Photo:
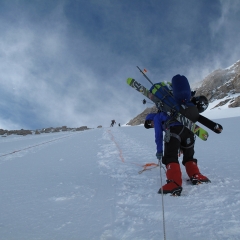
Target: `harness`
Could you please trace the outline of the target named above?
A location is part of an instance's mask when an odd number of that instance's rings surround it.
[[[167,143],[169,142],[171,137],[175,137],[181,144],[182,140],[180,136],[184,130],[186,128],[183,126],[179,134],[173,133],[170,132],[170,127],[169,127],[171,123],[175,122],[174,118],[170,118],[170,119],[166,121],[163,125],[163,126],[165,129],[165,131],[164,142]],[[194,136],[194,140],[193,142],[190,146],[186,147],[185,147],[181,145],[180,148],[182,148],[186,149],[190,148],[194,146],[195,138]],[[186,141],[186,143],[187,145],[191,143],[191,139],[189,137]]]

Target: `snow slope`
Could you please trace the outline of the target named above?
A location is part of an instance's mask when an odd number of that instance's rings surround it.
[[[143,126],[131,127],[116,127],[110,128],[95,129],[82,132],[67,132],[37,135],[0,137],[0,240],[79,240],[98,239],[102,240],[135,239],[163,239],[162,197],[157,192],[160,187],[160,171],[159,167],[139,173],[143,169],[142,165],[149,163],[157,163],[155,153],[154,133],[152,129],[146,130]],[[240,132],[239,127],[240,117],[234,117],[216,120],[224,127],[223,133],[219,135],[209,131],[210,135],[206,143],[197,138],[196,145],[196,155],[201,172],[211,179],[212,183],[195,186],[190,185],[184,168],[181,164],[183,176],[183,191],[181,197],[164,196],[164,203],[166,234],[166,239],[200,239],[240,239],[240,177],[239,159],[240,153],[239,140]],[[162,169],[163,180],[165,183],[165,175]]]
[[[224,118],[235,117],[240,116],[240,107],[232,108],[228,108],[229,102],[222,106],[216,107],[219,103],[226,100],[231,99],[237,98],[240,94],[238,93],[235,94],[230,94],[222,99],[216,100],[210,103],[206,111],[203,112],[202,115],[207,117],[211,119],[217,119]]]

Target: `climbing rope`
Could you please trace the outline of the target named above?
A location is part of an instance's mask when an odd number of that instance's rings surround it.
[[[26,150],[42,145],[52,142],[65,138],[69,137],[74,134],[71,134],[60,138],[55,139],[45,142],[31,146],[27,147],[22,149],[16,150],[12,152],[1,155],[0,157],[2,157],[13,154],[19,152]]]
[[[164,203],[163,192],[162,185],[163,187],[162,178],[162,173],[161,168],[163,168],[165,172],[166,172],[166,171],[162,164],[161,160],[159,160],[160,172],[160,177],[161,187],[162,203],[162,214],[163,222],[163,226],[164,240],[166,240],[166,235],[165,220],[165,216]]]

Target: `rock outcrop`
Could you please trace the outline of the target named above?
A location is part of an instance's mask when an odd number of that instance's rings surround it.
[[[25,136],[31,134],[51,133],[59,132],[70,131],[83,131],[91,129],[86,126],[84,126],[76,128],[70,128],[66,126],[61,126],[63,127],[58,127],[54,128],[52,127],[40,129],[33,131],[35,130],[23,130],[25,129],[17,130],[8,130],[0,129],[0,135],[5,136],[12,135],[12,134]]]
[[[125,125],[128,125],[133,126],[143,124],[147,115],[150,113],[157,112],[157,108],[154,106],[155,107],[147,108],[141,113],[131,120]]]
[[[229,100],[225,100],[219,103],[218,106],[221,106],[226,104],[227,103],[229,104],[228,107],[239,107],[240,105],[239,97],[233,98],[231,98],[231,95],[235,93],[240,93],[240,60],[228,68],[224,69],[219,69],[213,72],[206,77],[202,82],[201,86],[195,89],[196,91],[196,96],[200,95],[204,95],[208,98],[209,102],[212,102],[216,100],[222,99],[225,97],[229,96]]]

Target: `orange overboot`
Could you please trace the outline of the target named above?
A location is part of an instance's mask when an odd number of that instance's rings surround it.
[[[161,193],[166,194],[170,193],[173,195],[181,196],[182,186],[182,179],[180,165],[177,163],[171,163],[167,165],[167,170],[166,174],[167,180],[167,184],[163,185],[162,188],[159,189],[158,193],[161,194]]]
[[[206,183],[211,182],[207,177],[201,174],[198,167],[196,162],[192,161],[189,161],[185,163],[185,165],[186,171],[193,185],[196,185],[204,182]]]

